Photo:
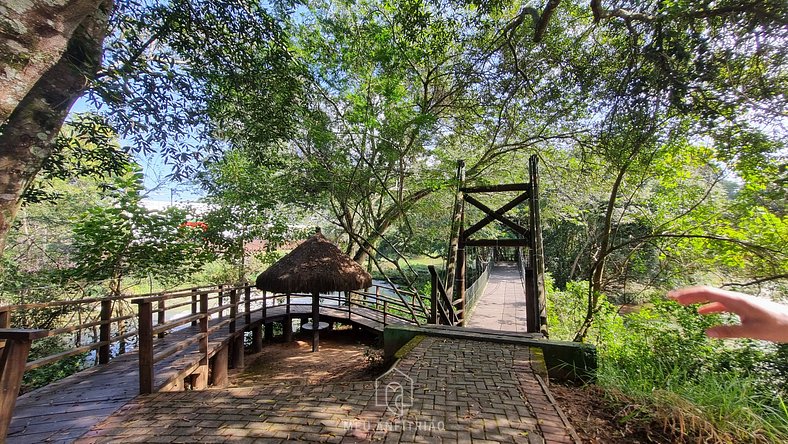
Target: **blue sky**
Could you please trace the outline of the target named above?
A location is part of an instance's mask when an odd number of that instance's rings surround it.
[[[143,168],[145,188],[148,192],[147,199],[154,202],[174,203],[179,202],[193,202],[202,197],[202,190],[191,184],[178,182],[167,179],[167,175],[171,172],[171,168],[165,164],[163,158],[157,154],[146,156],[140,153],[134,153],[134,160]],[[95,108],[83,97],[78,100],[71,109],[70,114],[86,112],[96,112]],[[130,145],[131,141],[121,137],[120,143],[123,147]]]

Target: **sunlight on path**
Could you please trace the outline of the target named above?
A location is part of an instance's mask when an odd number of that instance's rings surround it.
[[[468,327],[517,332],[527,332],[526,317],[526,300],[522,281],[516,263],[512,262],[497,262],[491,272],[488,283],[482,296],[477,303],[475,308],[471,313],[466,325]]]

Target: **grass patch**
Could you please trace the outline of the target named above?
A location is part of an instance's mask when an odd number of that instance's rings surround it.
[[[788,353],[788,346],[751,341],[721,341],[709,339],[704,332],[711,325],[723,321],[717,316],[699,316],[694,308],[681,306],[663,298],[655,298],[637,312],[621,316],[617,306],[607,302],[603,296],[593,329],[586,338],[597,346],[599,363],[596,383],[619,412],[617,418],[622,423],[647,423],[662,429],[675,442],[731,443],[735,442],[776,443],[788,442],[788,409],[785,404],[788,393],[788,374],[785,357]],[[571,340],[584,314],[586,282],[567,285],[567,291],[556,291],[548,286],[548,315],[551,338]]]

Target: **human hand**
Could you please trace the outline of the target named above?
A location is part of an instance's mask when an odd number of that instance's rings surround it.
[[[788,343],[788,306],[767,300],[740,293],[728,291],[706,286],[679,289],[669,292],[668,296],[683,305],[702,303],[706,304],[698,308],[698,314],[706,314],[727,312],[737,314],[741,321],[741,325],[726,325],[709,328],[706,332],[708,336],[715,338],[741,338],[762,339],[780,343]]]

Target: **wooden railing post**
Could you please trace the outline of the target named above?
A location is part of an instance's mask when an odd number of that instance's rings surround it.
[[[157,325],[161,325],[165,324],[166,320],[166,309],[165,300],[159,299],[157,306]],[[161,332],[158,334],[158,338],[164,338],[166,332]]]
[[[218,305],[219,307],[223,305],[224,290],[223,292],[224,285],[219,285],[218,288],[219,288],[218,295]],[[223,310],[220,309],[218,313],[218,318],[221,319],[223,318]]]
[[[380,292],[380,286],[376,285],[375,288],[375,310],[377,310],[379,306]]]
[[[230,291],[230,316],[229,331],[231,334],[236,332],[236,319],[238,315],[238,297],[236,288]]]
[[[5,328],[0,330],[0,339],[6,343],[0,354],[0,442],[5,442],[17,398],[21,385],[27,359],[33,340],[47,336],[48,330],[17,330]],[[1,316],[0,322],[4,322]]]
[[[112,300],[101,300],[100,322],[101,320],[100,329],[100,334],[99,341],[105,343],[100,346],[98,351],[99,355],[99,364],[107,364],[110,359],[110,344],[111,328],[112,326],[110,321],[112,313]]]
[[[153,371],[153,336],[152,303],[144,299],[134,301],[138,303],[138,324],[139,372],[140,394],[148,394],[153,393],[154,388]]]
[[[286,298],[286,315],[283,321],[283,333],[285,337],[285,342],[290,343],[292,340],[292,320],[290,316],[290,307],[291,297],[290,293],[287,293]]]
[[[230,299],[231,303],[230,314],[231,320],[229,326],[231,337],[232,350],[231,361],[233,368],[244,368],[244,329],[241,329],[241,333],[237,335],[237,322],[239,302],[237,290],[235,288],[230,291]]]
[[[11,320],[10,311],[7,306],[2,306],[4,307],[0,307],[0,329],[6,329],[10,328]],[[0,340],[0,352],[5,345],[6,340]]]
[[[199,320],[199,328],[201,336],[199,343],[199,351],[201,356],[199,368],[197,374],[197,378],[194,382],[194,386],[196,390],[204,389],[208,383],[208,368],[209,362],[208,353],[209,335],[208,331],[209,321],[208,307],[209,303],[208,292],[204,292],[200,294],[200,314],[202,315]]]
[[[265,291],[263,291],[263,298],[262,305],[263,303],[262,310],[262,317],[264,321],[267,317],[267,292]]]
[[[383,303],[383,320],[384,328],[387,324],[387,300],[384,300]]]
[[[244,289],[245,317],[245,323],[247,326],[251,324],[251,288],[248,284]]]
[[[190,291],[192,291],[191,300],[191,314],[193,315],[197,314],[198,310],[198,299],[197,290],[198,289],[194,288]],[[192,321],[191,325],[196,326],[198,322],[195,320],[196,321]]]

